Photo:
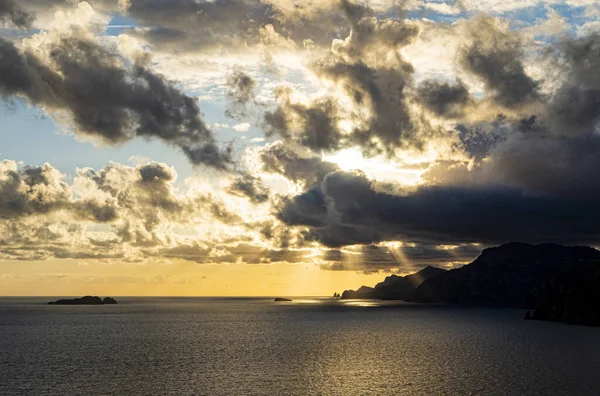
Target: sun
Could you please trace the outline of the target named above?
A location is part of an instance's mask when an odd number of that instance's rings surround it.
[[[414,167],[408,167],[402,162],[389,159],[382,156],[372,157],[365,157],[358,148],[349,148],[330,154],[322,154],[322,160],[336,164],[341,170],[348,171],[359,170],[365,173],[369,178],[381,181],[395,181],[405,185],[413,186],[419,184],[423,171]]]
[[[323,155],[321,160],[334,163],[341,169],[347,171],[355,170],[359,170],[366,171],[366,168],[369,167],[369,161],[364,158],[360,150],[354,148],[350,148],[339,151],[330,155]]]

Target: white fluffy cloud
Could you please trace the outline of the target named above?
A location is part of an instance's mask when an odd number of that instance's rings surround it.
[[[237,124],[232,127],[235,131],[240,132],[247,132],[250,128],[250,123],[246,123],[248,122],[244,123]]]

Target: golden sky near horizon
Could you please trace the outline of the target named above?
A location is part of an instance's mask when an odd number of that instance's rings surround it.
[[[183,262],[164,264],[136,264],[87,262],[80,260],[50,260],[42,262],[7,262],[2,264],[4,273],[0,277],[0,289],[5,296],[78,296],[90,294],[104,296],[329,296],[336,292],[340,293],[349,288],[357,288],[364,284],[373,285],[381,281],[384,275],[378,273],[366,274],[354,271],[324,271],[311,264],[259,264],[255,265],[241,264],[214,264],[200,265]]]

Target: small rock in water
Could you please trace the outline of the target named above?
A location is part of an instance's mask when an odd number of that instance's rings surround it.
[[[116,300],[110,297],[106,297],[102,299],[96,296],[85,296],[80,298],[66,299],[60,299],[56,301],[52,301],[47,303],[49,305],[98,305],[113,304],[117,304]]]

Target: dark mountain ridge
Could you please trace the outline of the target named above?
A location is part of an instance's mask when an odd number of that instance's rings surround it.
[[[393,275],[386,277],[384,281],[377,284],[374,288],[363,286],[357,290],[347,290],[342,293],[342,299],[371,299],[394,300],[402,300],[408,298],[413,292],[423,281],[447,271],[434,267],[429,266],[411,275],[403,276]]]
[[[600,263],[600,251],[589,247],[574,246],[570,247],[553,244],[532,245],[520,243],[509,243],[498,247],[485,249],[479,257],[472,263],[428,279],[418,286],[408,300],[415,302],[441,302],[486,304],[534,308],[549,296],[549,282],[552,278],[562,276],[586,263]]]
[[[343,293],[342,298],[385,299],[399,299],[419,303],[439,303],[472,304],[536,309],[528,318],[559,321],[576,324],[600,325],[600,251],[590,247],[549,244],[533,245],[513,242],[497,247],[485,249],[475,261],[462,267],[447,271],[430,267],[411,275],[401,277],[394,275],[388,277],[373,288],[363,286],[356,291],[350,290]]]

